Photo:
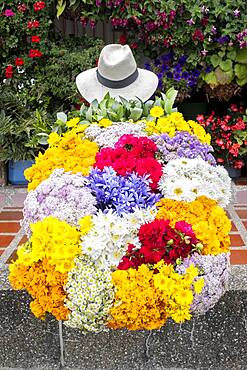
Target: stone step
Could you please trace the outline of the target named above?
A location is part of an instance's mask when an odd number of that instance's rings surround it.
[[[234,266],[232,270],[232,276],[228,291],[218,304],[204,316],[196,317],[191,321],[181,325],[175,324],[169,321],[161,330],[129,332],[125,330],[113,331],[95,335],[91,334],[83,335],[77,331],[63,326],[63,332],[65,365],[64,369],[99,370],[170,370],[180,369],[247,370],[247,266]],[[46,321],[41,321],[34,318],[29,309],[29,299],[27,293],[12,291],[6,283],[2,282],[2,289],[0,293],[0,310],[1,314],[0,333],[0,369],[30,369],[55,370],[60,368],[60,352],[58,322],[49,317]]]

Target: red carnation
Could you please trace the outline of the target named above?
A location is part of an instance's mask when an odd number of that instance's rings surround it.
[[[13,67],[12,65],[8,65],[5,70],[5,76],[8,80],[8,78],[12,78],[13,76]]]
[[[41,1],[37,1],[39,2],[34,3],[33,7],[35,12],[39,11],[45,8],[45,2]]]
[[[23,66],[24,64],[24,60],[21,58],[16,58],[15,61],[15,65],[18,66]]]
[[[41,39],[41,37],[39,36],[32,36],[31,38],[31,42],[35,43],[39,43]]]
[[[35,58],[43,56],[42,55],[42,53],[37,49],[30,49],[29,53],[29,57],[31,58]]]

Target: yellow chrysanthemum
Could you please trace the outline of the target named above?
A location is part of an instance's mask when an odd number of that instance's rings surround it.
[[[104,128],[108,127],[112,125],[112,121],[106,118],[101,119],[98,123],[98,124],[100,127],[104,127]]]
[[[197,136],[198,140],[204,143],[210,144],[211,136],[205,132],[205,129],[198,123],[192,120],[186,121],[181,113],[177,112],[174,112],[167,116],[158,118],[157,122],[153,121],[146,122],[146,131],[148,135],[157,134],[167,133],[170,137],[174,137],[175,133],[179,131],[184,131],[188,132],[192,135]]]
[[[78,117],[74,117],[76,118],[73,118],[66,122],[67,127],[72,128],[76,127],[80,121],[80,118]]]
[[[64,221],[61,221],[51,216],[50,216],[32,225],[31,226],[32,235],[29,242],[19,248],[17,254],[19,263],[30,266],[32,263],[37,262],[45,258],[47,258],[51,264],[55,266],[56,270],[62,273],[71,270],[74,265],[74,258],[81,252],[80,243],[80,233],[76,228],[71,226]]]
[[[51,133],[50,134],[48,139],[48,143],[52,148],[52,146],[56,146],[59,142],[61,139],[61,138],[57,133],[53,132]]]
[[[193,287],[194,285],[194,290],[196,294],[200,294],[201,293],[204,286],[204,278],[202,278],[198,279],[198,280],[194,282]]]
[[[152,107],[150,111],[150,115],[155,118],[158,118],[164,115],[164,109],[162,107],[158,106],[153,106],[155,107]]]
[[[59,168],[64,168],[65,172],[70,171],[73,173],[81,172],[85,176],[89,175],[90,170],[94,163],[96,154],[98,151],[97,143],[81,138],[81,134],[77,132],[77,129],[72,129],[60,137],[56,133],[51,134],[51,147],[46,150],[44,154],[40,153],[39,154],[34,165],[25,171],[25,178],[29,181],[28,190],[34,190],[42,181],[50,176],[54,169]]]
[[[88,215],[89,216],[86,216],[79,220],[80,229],[81,235],[86,235],[91,229],[93,227],[92,216]]]

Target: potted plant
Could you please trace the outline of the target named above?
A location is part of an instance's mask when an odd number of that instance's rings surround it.
[[[12,116],[7,116],[4,111],[0,111],[0,118],[1,122],[0,131],[0,156],[2,161],[7,164],[8,162],[8,181],[12,184],[26,184],[27,182],[23,174],[25,169],[32,165],[34,159],[38,152],[43,150],[42,143],[40,140],[39,133],[47,131],[50,132],[51,130],[44,118],[45,117],[45,113],[36,112],[25,118],[20,118],[20,122],[13,120]]]
[[[238,107],[235,105],[230,105],[229,114],[222,117],[217,117],[213,111],[207,119],[204,115],[199,115],[197,118],[198,122],[211,134],[212,141],[211,144],[214,149],[214,154],[218,163],[224,165],[228,172],[231,178],[239,177],[241,173],[241,169],[244,165],[244,158],[247,154],[247,129],[246,131],[247,123],[246,117],[244,114],[245,111],[243,107]]]

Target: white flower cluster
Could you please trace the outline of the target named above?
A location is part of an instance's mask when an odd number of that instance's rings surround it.
[[[180,159],[171,160],[167,165],[163,167],[163,174],[158,185],[159,189],[164,197],[177,200],[189,201],[189,203],[199,196],[206,196],[217,201],[220,206],[225,207],[229,204],[231,197],[231,180],[226,170],[221,166],[212,166],[201,158],[190,159],[184,158],[178,158]]]
[[[133,244],[140,247],[140,242],[137,234],[140,227],[143,223],[147,223],[153,221],[157,213],[156,207],[152,207],[145,209],[139,209],[130,214],[125,214],[121,217],[111,211],[105,214],[100,210],[92,219],[94,226],[81,240],[82,252],[91,257],[94,262],[101,268],[104,269],[113,268],[117,266],[126,252],[129,244]]]
[[[91,259],[86,256],[81,256],[75,259],[75,266],[68,274],[68,280],[65,289],[67,293],[67,298],[64,305],[71,311],[68,320],[64,322],[69,327],[81,329],[83,333],[91,332],[98,333],[98,332],[107,330],[106,324],[109,311],[112,305],[114,294],[113,286],[111,280],[111,274],[110,270],[100,270]]]
[[[144,129],[146,124],[143,122],[134,123],[130,122],[117,122],[105,128],[100,127],[98,124],[92,124],[88,127],[86,129],[84,133],[86,138],[97,143],[99,147],[114,147],[114,145],[119,139],[122,135],[127,134],[131,134],[138,137],[147,136]]]

